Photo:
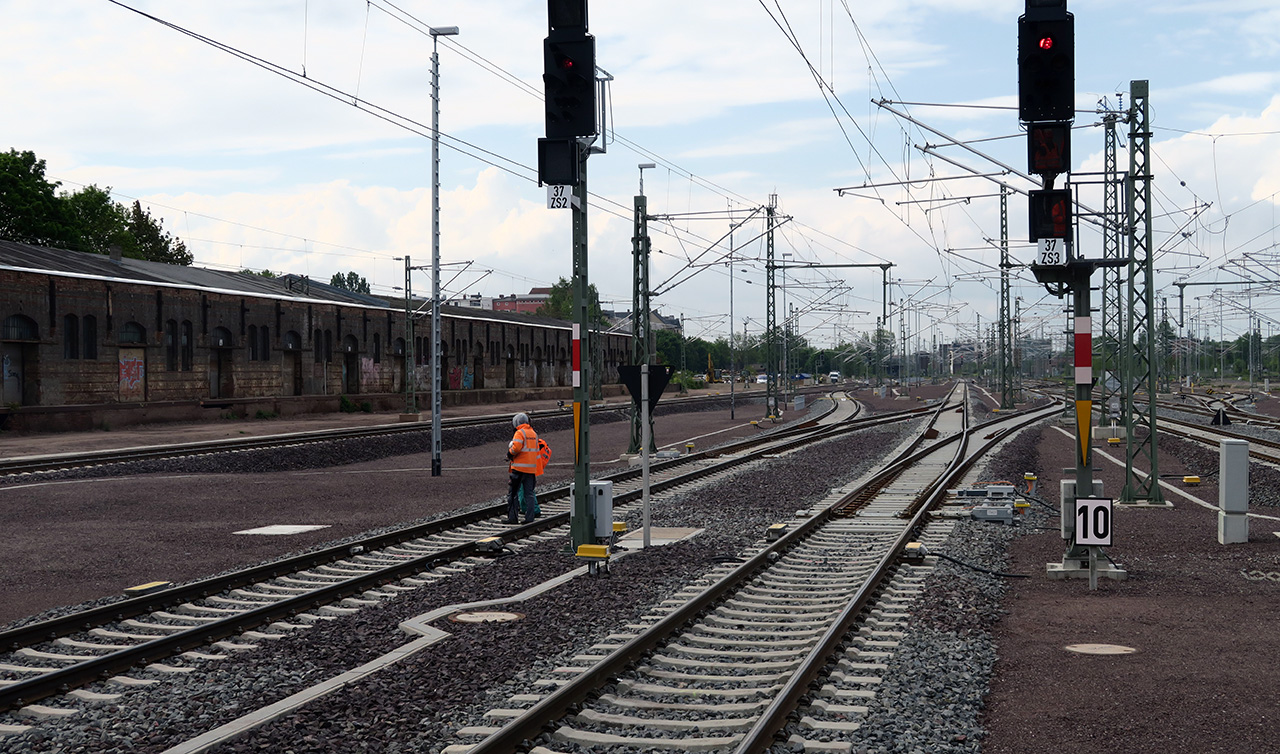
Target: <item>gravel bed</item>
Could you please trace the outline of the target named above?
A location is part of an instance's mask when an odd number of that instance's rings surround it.
[[[513,608],[527,615],[523,621],[476,625],[439,623],[452,637],[422,653],[219,749],[223,751],[387,751],[439,752],[459,726],[476,723],[483,712],[504,702],[510,694],[531,691],[531,682],[625,623],[642,616],[652,606],[757,540],[768,526],[869,469],[913,427],[898,427],[861,433],[741,471],[726,482],[664,499],[653,511],[653,525],[707,527],[693,540],[618,559],[609,578],[583,578]],[[2,752],[156,752],[366,661],[407,642],[397,623],[435,607],[517,592],[578,565],[562,553],[564,542],[552,540],[394,600],[274,641],[267,651],[235,655],[185,678],[167,677],[159,687],[128,692],[119,703],[93,708],[68,721],[45,724],[21,736],[0,739]]]
[[[421,431],[375,437],[343,439],[310,443],[300,446],[217,452],[201,455],[158,460],[130,461],[91,467],[0,477],[0,485],[30,482],[34,477],[46,481],[131,476],[146,474],[247,474],[328,468],[403,455],[430,452],[431,435],[429,427]],[[456,450],[473,447],[510,438],[509,424],[494,424],[469,427],[441,428],[443,450]],[[572,416],[540,418],[539,430],[549,432],[572,427]],[[608,411],[592,416],[593,425],[623,421],[628,417],[622,412]]]
[[[1219,450],[1199,443],[1179,438],[1162,436],[1159,442],[1161,451],[1169,454],[1190,469],[1197,470],[1202,479],[1216,479],[1219,467]],[[1249,471],[1249,505],[1280,508],[1280,470],[1268,464],[1252,462]],[[1262,439],[1275,440],[1280,438],[1280,433],[1268,428],[1234,423],[1230,425],[1230,431]],[[1208,417],[1165,410],[1161,412],[1179,420],[1206,425]]]
[[[145,474],[207,474],[214,473],[243,474],[320,469],[430,451],[430,430],[428,425],[423,431],[375,437],[344,439],[307,444],[302,446],[213,453],[169,459],[121,462],[92,467],[0,477],[0,487],[10,484],[30,482],[34,478],[47,481],[130,476]],[[442,450],[454,451],[509,439],[511,433],[507,423],[497,422],[478,426],[441,428]],[[655,410],[655,416],[725,410],[727,399],[717,402],[708,401],[692,405],[659,405]],[[631,420],[628,410],[611,407],[592,411],[592,426]],[[566,413],[561,416],[540,417],[537,421],[538,430],[545,433],[573,429],[572,415]],[[739,404],[762,403],[762,399],[738,397]]]
[[[856,754],[887,752],[945,754],[973,754],[980,751],[984,733],[980,720],[998,652],[990,633],[1003,614],[1001,603],[1007,590],[1007,579],[942,560],[926,580],[925,590],[912,605],[908,631],[888,663],[874,699],[865,703],[869,710],[858,730],[848,735]],[[1002,572],[1008,567],[1007,546],[1010,539],[1056,524],[1056,515],[1035,504],[1015,527],[962,519],[938,552],[988,571]],[[1004,444],[986,465],[980,479],[987,481],[1004,480],[1022,472],[1041,473],[1039,453],[1040,430],[1033,426]],[[775,745],[773,754],[792,752],[788,744]],[[806,734],[793,723],[787,733]]]
[[[7,483],[26,482],[37,476],[43,481],[132,476],[142,474],[249,474],[336,467],[392,457],[429,452],[430,436],[429,431],[416,434],[340,440],[292,448],[270,448],[233,453],[229,452],[165,460],[126,462],[98,467],[49,472],[10,478],[0,477],[0,488]],[[496,423],[492,425],[441,430],[444,450],[455,450],[506,442],[511,436],[506,424]],[[503,498],[449,510],[446,514],[433,515],[321,543],[283,555],[281,559],[393,532],[409,525],[420,524],[449,515],[461,514],[503,502]],[[22,618],[0,626],[0,630],[6,630],[129,599],[124,594],[116,594],[77,604],[62,606]],[[708,402],[691,405],[658,406],[656,416],[722,410],[723,406]],[[572,429],[572,416],[539,418],[539,429],[543,434]],[[592,417],[593,426],[630,420],[626,411],[595,411]],[[544,491],[566,486],[568,482],[545,481],[539,488]],[[243,569],[237,567],[200,578],[212,578]],[[810,406],[810,414],[821,413],[820,401]]]

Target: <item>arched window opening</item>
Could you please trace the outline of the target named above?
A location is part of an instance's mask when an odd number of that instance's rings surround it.
[[[80,359],[80,325],[78,317],[73,314],[68,314],[64,316],[63,325],[64,360]]]
[[[120,332],[119,341],[120,345],[145,345],[145,330],[142,325],[134,321],[130,321],[125,323]]]
[[[181,371],[192,371],[194,362],[194,336],[192,322],[184,320],[182,323],[180,348],[181,350]]]
[[[165,343],[166,369],[169,371],[178,371],[180,362],[179,342],[180,338],[177,320],[168,320],[165,324]]]

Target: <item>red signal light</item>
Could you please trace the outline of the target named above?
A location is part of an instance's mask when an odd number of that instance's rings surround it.
[[[1038,45],[1040,49],[1048,51],[1052,49],[1054,45],[1054,41],[1052,37],[1044,37],[1039,40]]]
[[[574,61],[569,58],[563,58],[560,62],[560,67],[567,71],[571,71],[575,66]]]

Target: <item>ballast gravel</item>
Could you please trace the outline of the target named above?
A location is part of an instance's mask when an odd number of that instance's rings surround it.
[[[893,428],[864,431],[742,470],[717,484],[673,496],[654,506],[654,526],[696,526],[706,530],[692,540],[622,558],[611,567],[611,578],[582,578],[513,608],[527,616],[519,622],[482,624],[438,623],[452,636],[422,653],[217,749],[224,752],[274,751],[341,752],[439,752],[458,727],[477,723],[484,712],[503,703],[510,694],[534,690],[531,684],[569,657],[644,614],[652,606],[760,538],[767,527],[873,467],[915,426],[897,425]],[[409,641],[397,624],[435,607],[513,594],[578,565],[562,553],[564,542],[552,540],[374,607],[285,636],[261,651],[233,655],[183,677],[166,676],[157,688],[129,691],[118,703],[90,708],[72,720],[42,724],[27,734],[0,739],[1,752],[157,752],[374,658]]]

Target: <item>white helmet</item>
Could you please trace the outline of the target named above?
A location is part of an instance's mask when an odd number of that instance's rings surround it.
[[[529,418],[524,412],[515,414],[512,421],[513,427],[517,428],[524,424],[529,424]]]

